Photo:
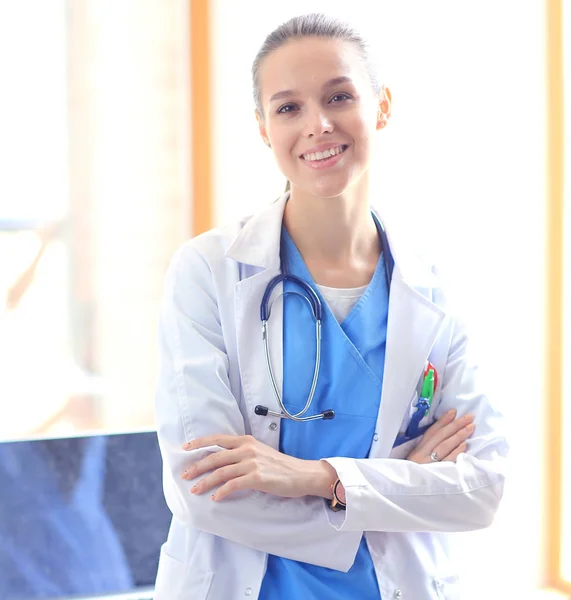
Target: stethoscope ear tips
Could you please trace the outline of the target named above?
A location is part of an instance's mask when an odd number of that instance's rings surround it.
[[[335,417],[335,413],[332,409],[328,409],[328,410],[323,411],[322,415],[323,420],[330,420],[334,418]]]
[[[268,408],[264,406],[258,405],[256,405],[255,408],[255,414],[261,416],[267,416],[268,412]]]

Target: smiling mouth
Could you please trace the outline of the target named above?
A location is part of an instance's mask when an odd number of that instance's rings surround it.
[[[317,162],[324,161],[332,157],[343,153],[349,146],[347,145],[338,145],[330,148],[322,152],[310,153],[301,155],[302,160],[309,162]]]

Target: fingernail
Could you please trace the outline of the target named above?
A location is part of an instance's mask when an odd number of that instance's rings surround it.
[[[465,430],[468,432],[472,432],[474,430],[474,426],[475,425],[471,424],[467,426],[466,425]]]
[[[216,497],[214,493],[211,497],[212,502],[213,501],[216,501]]]
[[[192,446],[192,442],[187,442],[182,446],[184,450],[190,450]]]
[[[193,486],[190,491],[194,494],[197,491],[198,487],[197,485]]]
[[[468,414],[464,416],[464,418],[467,422],[468,421],[473,419],[473,415],[472,414]]]
[[[456,409],[452,409],[447,412],[448,417],[449,416],[451,416],[456,413]]]

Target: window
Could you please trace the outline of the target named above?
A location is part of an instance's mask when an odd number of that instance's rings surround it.
[[[190,235],[189,162],[188,8],[185,3],[44,2],[28,0],[0,7],[4,85],[15,93],[4,95],[0,120],[3,175],[0,184],[0,378],[1,438],[6,439],[148,429],[153,427],[153,397],[157,359],[156,322],[165,269],[174,251]]]
[[[153,398],[156,381],[157,317],[165,270],[174,251],[190,235],[189,152],[190,113],[188,3],[155,1],[130,3],[107,0],[26,0],[0,4],[0,69],[4,93],[0,107],[0,415],[0,599],[95,597],[132,598],[151,599],[161,543],[165,541],[171,516],[163,498],[161,460],[154,428]]]

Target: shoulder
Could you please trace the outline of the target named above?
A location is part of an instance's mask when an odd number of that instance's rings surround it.
[[[401,234],[393,229],[390,236],[390,245],[395,263],[395,268],[399,276],[405,284],[446,312],[449,307],[451,295],[451,280],[450,276],[438,255],[428,243],[420,243],[406,234]]]
[[[254,215],[248,215],[211,229],[184,242],[175,252],[170,262],[169,272],[185,272],[208,271],[212,272],[235,263],[226,257],[227,252],[244,227]]]

